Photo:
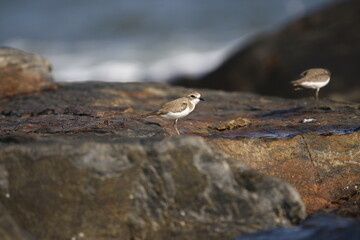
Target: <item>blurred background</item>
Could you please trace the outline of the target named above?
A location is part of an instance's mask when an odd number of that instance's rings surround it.
[[[179,76],[192,77],[200,77],[219,66],[229,55],[249,42],[260,33],[272,32],[295,20],[335,2],[334,0],[228,0],[224,1],[212,0],[136,0],[109,0],[99,1],[79,0],[75,1],[65,0],[15,0],[7,1],[2,0],[0,10],[0,45],[12,47],[39,54],[48,59],[53,65],[53,74],[56,81],[79,81],[92,80],[125,82],[130,81],[168,81]]]

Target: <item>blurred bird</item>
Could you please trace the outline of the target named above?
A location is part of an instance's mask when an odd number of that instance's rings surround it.
[[[291,82],[291,83],[295,88],[295,90],[299,90],[304,88],[315,89],[316,89],[316,98],[318,101],[318,94],[320,89],[328,84],[330,80],[331,74],[329,70],[320,68],[313,68],[305,71],[301,73],[302,78],[299,79]]]
[[[200,100],[204,102],[204,100],[198,92],[191,92],[185,97],[179,98],[172,101],[168,102],[165,104],[158,110],[148,114],[144,116],[146,117],[159,116],[163,118],[170,119],[175,119],[173,125],[178,135],[180,135],[179,130],[178,132],[177,125],[178,119],[182,118],[186,116],[194,110],[196,105],[198,104]]]

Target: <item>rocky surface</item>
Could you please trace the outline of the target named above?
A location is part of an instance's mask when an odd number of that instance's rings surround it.
[[[14,144],[10,146],[1,146],[0,161],[7,171],[9,185],[2,191],[10,197],[1,199],[21,225],[39,239],[68,239],[84,236],[88,239],[170,239],[198,239],[206,236],[207,239],[230,239],[241,233],[278,226],[288,226],[298,222],[305,217],[304,208],[296,191],[282,180],[269,177],[250,169],[215,151],[199,138],[193,137],[173,137],[138,141],[130,140],[96,141],[71,140],[67,139],[30,142],[26,144]]]
[[[341,239],[352,240],[356,240],[360,239],[360,221],[349,221],[349,220],[340,218],[334,215],[326,216],[328,215],[322,215],[315,217],[311,218],[303,222],[300,226],[291,228],[280,228],[264,231],[257,233],[251,234],[247,234],[234,240],[288,240],[290,235],[292,240],[337,240]]]
[[[35,54],[25,52],[17,49],[4,47],[0,47],[0,98],[23,95],[54,88],[51,72],[51,63],[40,56]]]
[[[1,203],[0,204],[0,239],[3,240],[31,240],[34,238],[32,238],[20,228]]]
[[[197,89],[207,101],[199,103],[192,115],[179,121],[178,127],[182,135],[177,137],[171,121],[160,119],[147,119],[142,117],[145,113],[155,110],[165,102],[186,94],[189,89],[154,83],[88,83],[60,83],[56,90],[23,97],[3,99],[0,104],[0,200],[17,223],[37,239],[108,239],[178,239],[232,239],[244,233],[279,226],[289,226],[298,222],[306,215],[296,191],[279,177],[291,183],[299,192],[309,212],[324,210],[356,218],[359,212],[358,200],[352,201],[359,191],[360,111],[359,104],[322,100],[318,102],[311,99],[292,100],[241,93]],[[246,165],[259,171],[250,170]]]
[[[201,87],[217,89],[257,92],[261,94],[293,98],[315,96],[315,90],[293,91],[290,81],[299,78],[299,74],[308,68],[320,67],[329,69],[333,74],[330,83],[320,90],[320,98],[329,98],[339,101],[360,101],[360,70],[358,66],[360,61],[360,50],[359,46],[360,36],[359,26],[360,18],[360,0],[345,0],[298,20],[276,33],[262,36],[250,42],[248,46],[242,48],[229,57],[220,67],[198,80],[178,80],[177,84],[190,87]]]

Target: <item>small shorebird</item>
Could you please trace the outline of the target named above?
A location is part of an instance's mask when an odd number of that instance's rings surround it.
[[[195,107],[199,102],[200,100],[204,101],[204,100],[198,92],[191,92],[185,97],[179,98],[169,102],[165,104],[158,110],[153,112],[146,115],[146,117],[159,116],[163,118],[170,119],[175,119],[173,125],[178,135],[180,135],[179,130],[178,132],[177,125],[178,119],[182,118],[186,116],[193,111]]]
[[[301,74],[302,78],[299,79],[291,82],[295,88],[295,90],[299,90],[303,88],[317,89],[316,90],[316,98],[318,101],[318,94],[320,89],[328,84],[330,80],[331,74],[329,70],[320,68],[313,68],[307,70],[302,73]]]

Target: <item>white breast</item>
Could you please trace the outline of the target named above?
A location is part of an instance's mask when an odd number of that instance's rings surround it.
[[[327,80],[328,81],[322,82],[305,82],[301,83],[301,85],[302,87],[316,89],[321,88],[325,86],[329,83],[330,79],[329,77]]]
[[[193,108],[192,111],[188,106],[184,111],[175,113],[171,112],[166,113],[168,114],[161,115],[161,117],[169,119],[177,119],[182,118],[186,116],[191,112],[192,112]]]

